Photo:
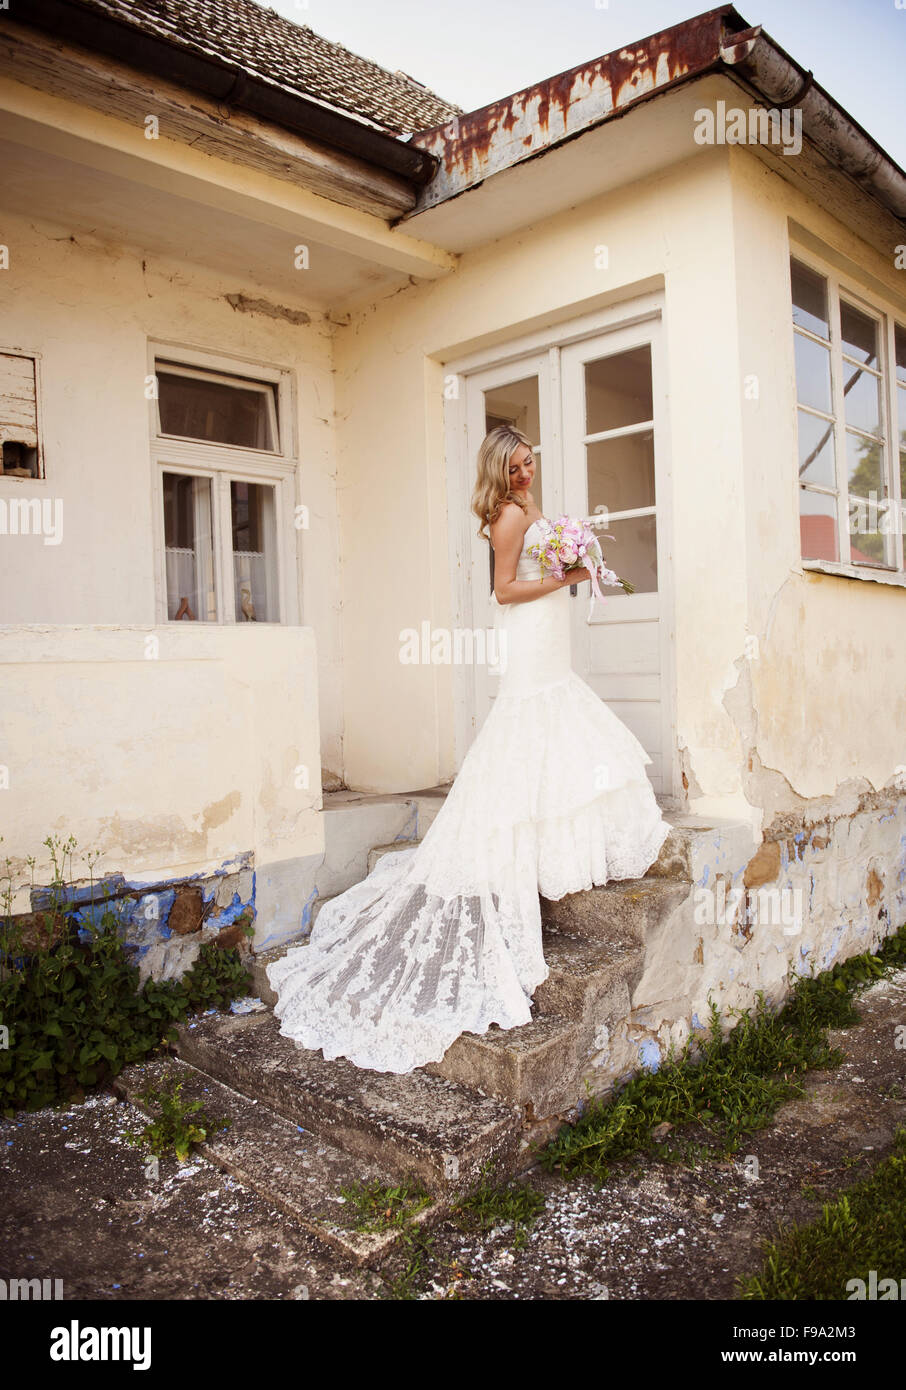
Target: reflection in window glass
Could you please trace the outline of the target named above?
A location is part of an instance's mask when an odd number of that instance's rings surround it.
[[[829,328],[827,306],[827,286],[824,278],[797,260],[791,259],[791,268],[793,315],[794,324],[828,340],[829,336]]]
[[[831,488],[835,486],[835,451],[833,423],[800,410],[798,416],[799,475],[801,481],[814,483]]]
[[[797,391],[799,403],[829,414],[831,410],[831,375],[830,354],[828,349],[797,333],[794,338]]]
[[[837,503],[835,497],[800,487],[800,530],[802,558],[835,561],[840,559],[837,518]]]
[[[878,368],[877,333],[877,326],[874,320],[845,302],[841,300],[841,339],[843,352],[863,364]]]

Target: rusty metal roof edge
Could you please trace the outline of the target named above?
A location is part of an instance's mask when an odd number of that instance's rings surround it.
[[[536,159],[682,85],[715,72],[724,73],[738,85],[769,101],[774,108],[803,103],[803,131],[826,158],[901,221],[906,217],[906,173],[860,124],[759,26],[750,26],[733,5],[725,5],[570,69],[488,105],[412,136],[409,140],[439,157],[439,166],[433,179],[421,188],[417,205],[397,220],[403,222],[476,188],[495,174]],[[512,103],[524,107],[537,98],[540,111],[552,90],[575,87],[580,77],[650,43],[674,37],[688,38],[693,51],[697,39],[700,55],[698,63],[618,104],[579,127],[554,136],[550,140],[493,167],[477,153],[483,146],[486,155],[498,129],[513,127]],[[707,57],[701,51],[702,35],[716,41]],[[461,164],[461,177],[452,176],[457,162]]]

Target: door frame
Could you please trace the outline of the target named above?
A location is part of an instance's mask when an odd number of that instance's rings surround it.
[[[676,733],[675,589],[672,566],[672,536],[667,534],[667,522],[674,514],[669,422],[669,388],[667,380],[663,290],[655,290],[469,354],[444,363],[446,383],[444,406],[449,570],[451,577],[451,609],[454,627],[473,629],[472,576],[472,536],[479,523],[470,510],[474,463],[468,452],[468,377],[491,368],[504,367],[547,351],[550,355],[552,396],[560,399],[559,349],[587,338],[655,319],[661,320],[663,330],[653,336],[652,370],[660,379],[655,388],[663,403],[661,427],[656,437],[655,456],[658,515],[666,522],[658,531],[659,597],[662,603],[659,624],[660,667],[662,684],[662,747],[664,751],[664,798],[678,806],[685,803]],[[455,768],[457,772],[476,732],[477,679],[474,665],[453,665],[453,722]],[[562,422],[556,409],[551,422],[553,437],[562,444]],[[553,496],[545,496],[548,510],[563,503],[558,493],[563,481],[558,478]]]

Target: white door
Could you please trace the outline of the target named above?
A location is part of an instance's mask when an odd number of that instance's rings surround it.
[[[605,515],[607,523],[597,528],[607,566],[635,586],[631,595],[616,587],[603,587],[606,603],[597,602],[589,618],[589,584],[572,591],[572,659],[574,668],[638,738],[653,761],[646,767],[655,792],[671,793],[671,769],[664,753],[669,744],[669,702],[662,697],[663,638],[659,574],[663,569],[663,547],[658,538],[659,464],[664,429],[663,420],[660,319],[653,319],[565,346],[561,351],[563,456],[565,512],[571,515]]]

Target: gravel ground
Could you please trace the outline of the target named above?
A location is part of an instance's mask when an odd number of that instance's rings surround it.
[[[436,1228],[413,1292],[424,1300],[734,1300],[736,1276],[758,1269],[761,1243],[790,1222],[812,1219],[835,1193],[866,1173],[889,1151],[897,1126],[906,1123],[906,1051],[896,1047],[896,1027],[906,1021],[906,971],[874,986],[860,998],[861,1024],[831,1035],[848,1057],[836,1071],[809,1075],[806,1096],[783,1106],[770,1126],[748,1137],[734,1161],[707,1160],[694,1168],[650,1158],[615,1164],[605,1185],[533,1170],[524,1180],[545,1195],[546,1205],[520,1250],[508,1225],[483,1235],[467,1234],[448,1223]],[[78,1105],[0,1121],[0,1276],[63,1279],[63,1298],[78,1300],[379,1300],[401,1268],[395,1257],[378,1273],[347,1266],[251,1191],[204,1160],[161,1159],[157,1179],[147,1173],[141,1152],[127,1143],[123,1131],[142,1127],[143,1119],[133,1107],[103,1092]]]

